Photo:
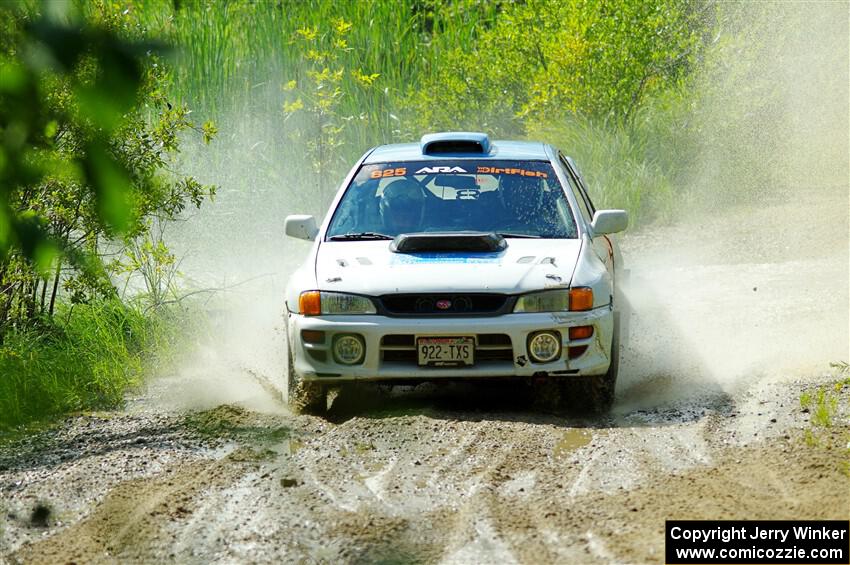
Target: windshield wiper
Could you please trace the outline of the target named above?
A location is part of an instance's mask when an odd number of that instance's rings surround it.
[[[394,237],[375,232],[360,232],[358,233],[346,233],[332,236],[328,238],[330,241],[351,240],[390,240],[394,239]]]
[[[525,238],[538,239],[542,237],[538,235],[525,234],[506,232],[499,232],[496,234],[506,238]]]

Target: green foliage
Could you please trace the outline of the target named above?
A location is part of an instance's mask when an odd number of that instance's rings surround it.
[[[850,477],[850,435],[848,431],[846,417],[850,404],[845,404],[843,409],[840,405],[841,399],[848,399],[847,393],[850,389],[850,364],[844,361],[829,363],[838,378],[834,383],[803,392],[800,397],[800,406],[803,411],[810,413],[810,426],[803,431],[803,441],[810,447],[829,450],[838,450],[841,455],[839,466],[842,473]]]
[[[814,426],[825,427],[831,427],[834,415],[838,405],[838,398],[823,388],[818,389],[810,403],[811,418],[811,422]]]
[[[175,324],[165,322],[166,311],[156,312],[119,301],[114,282],[117,275],[139,272],[150,283],[147,295],[155,306],[163,305],[165,292],[171,287],[173,257],[151,228],[178,217],[188,205],[196,207],[214,194],[214,188],[170,170],[183,132],[194,130],[207,142],[217,133],[212,121],[196,127],[186,105],[168,101],[161,86],[168,77],[161,59],[161,44],[139,39],[125,15],[111,4],[91,3],[86,18],[79,20],[72,14],[52,18],[5,4],[0,10],[0,161],[0,429],[76,410],[120,404],[126,389],[138,383],[153,352],[165,346],[164,340]],[[66,5],[44,4],[45,11]]]
[[[0,12],[14,39],[0,57],[0,129],[4,134],[0,154],[0,188],[0,223],[8,227],[0,240],[0,252],[7,253],[12,246],[19,248],[26,257],[34,257],[41,246],[48,245],[49,195],[40,194],[38,188],[59,183],[84,187],[103,225],[123,232],[129,227],[128,194],[132,188],[130,169],[111,150],[109,140],[123,124],[123,117],[135,105],[138,88],[143,78],[141,54],[157,47],[147,44],[125,42],[107,28],[60,24],[45,18],[29,19],[7,7]]]
[[[198,207],[215,189],[165,170],[178,149],[180,132],[195,128],[207,142],[215,133],[215,126],[209,122],[198,128],[190,120],[187,106],[168,102],[160,86],[166,76],[159,60],[160,44],[129,39],[133,31],[112,6],[94,4],[95,9],[84,22],[62,21],[7,7],[0,9],[0,23],[9,31],[0,50],[0,248],[0,343],[7,332],[31,327],[52,316],[61,290],[73,304],[116,296],[103,255],[120,240],[132,248],[138,238],[144,239],[154,219],[176,218],[190,204]]]
[[[292,93],[291,98],[283,103],[284,121],[289,127],[289,135],[292,143],[306,148],[315,178],[314,188],[318,191],[331,186],[335,180],[331,174],[347,166],[339,150],[345,142],[345,135],[356,123],[353,116],[341,115],[340,110],[345,98],[353,96],[355,92],[351,87],[343,91],[342,86],[347,73],[341,56],[351,50],[347,38],[351,31],[352,24],[339,17],[328,26],[328,32],[317,27],[306,27],[296,30],[297,42],[301,50],[300,58],[308,64],[300,79],[293,79],[283,85],[283,91]],[[372,88],[380,73],[366,74],[359,68],[348,71],[358,89]],[[328,193],[325,198],[328,203],[333,194]]]
[[[499,13],[500,3],[480,0],[418,0],[366,1],[306,0],[274,2],[209,2],[202,0],[167,2],[151,0],[133,3],[127,16],[140,28],[177,46],[168,86],[163,88],[176,100],[189,102],[199,119],[213,118],[226,135],[242,143],[221,150],[212,163],[229,161],[237,149],[240,163],[219,170],[221,183],[241,193],[248,202],[283,191],[317,214],[324,213],[330,195],[351,165],[369,146],[401,140],[413,128],[403,125],[410,111],[403,96],[407,89],[423,83],[447,50],[458,45],[471,45],[478,30],[491,24]],[[260,187],[252,178],[264,179]],[[89,9],[86,3],[79,2],[84,11]]]
[[[667,217],[674,201],[687,184],[698,124],[684,118],[684,99],[690,98],[695,66],[704,60],[718,22],[715,2],[659,0],[650,3],[631,0],[613,4],[599,0],[531,0],[522,2],[467,0],[422,0],[342,2],[331,0],[306,0],[297,2],[211,3],[192,0],[174,4],[154,1],[135,3],[130,15],[141,27],[162,35],[180,48],[168,91],[177,99],[190,100],[201,116],[213,117],[231,132],[245,131],[244,168],[275,187],[286,187],[307,211],[322,214],[338,181],[366,148],[381,143],[416,140],[424,132],[439,130],[481,130],[500,136],[544,138],[558,143],[583,166],[601,200],[628,207],[636,223]],[[221,181],[253,198],[260,196],[242,173]],[[683,142],[676,146],[687,152],[675,162],[666,142]]]
[[[836,371],[836,375],[841,378],[830,386],[822,386],[812,391],[806,391],[800,395],[800,405],[803,410],[811,413],[810,421],[813,427],[828,428],[832,426],[839,407],[839,397],[845,388],[850,388],[850,377],[847,376],[850,371],[850,364],[842,361],[829,363],[831,367]]]
[[[500,2],[473,0],[414,0],[366,1],[306,0],[274,2],[209,2],[201,0],[187,0],[179,2],[148,1],[135,3],[131,10],[141,27],[149,29],[180,48],[174,67],[173,81],[174,91],[206,115],[223,115],[234,102],[238,108],[268,116],[279,113],[285,96],[280,88],[294,78],[299,79],[330,51],[337,67],[345,70],[339,86],[347,94],[339,109],[341,115],[356,116],[366,131],[352,134],[363,143],[374,143],[376,132],[391,131],[393,121],[388,115],[391,92],[420,82],[446,49],[460,45],[470,45],[480,27],[489,25],[499,13]],[[365,81],[381,88],[363,91],[358,89]]]
[[[592,189],[596,207],[627,209],[638,225],[671,219],[687,196],[685,188],[691,181],[692,170],[688,166],[696,161],[699,151],[692,125],[685,117],[690,110],[687,96],[678,92],[670,92],[663,96],[647,102],[637,110],[629,122],[598,122],[582,117],[564,118],[553,123],[531,126],[528,132],[529,138],[546,140],[561,148],[574,158]]]
[[[503,135],[523,135],[526,124],[536,125],[578,117],[616,125],[632,119],[645,98],[663,93],[682,84],[702,50],[711,8],[704,3],[663,0],[654,2],[628,1],[613,4],[600,0],[531,0],[527,2],[507,4],[491,28],[482,30],[473,45],[458,46],[448,52],[422,88],[411,89],[409,102],[416,110],[413,122],[416,128],[459,129],[481,129]]]
[[[125,287],[131,283],[134,276],[141,279],[144,286],[144,292],[139,292],[135,298],[144,302],[151,308],[159,308],[167,303],[179,301],[178,291],[179,263],[165,242],[163,222],[157,221],[148,227],[143,236],[130,240],[124,248],[121,258],[110,264],[111,271],[125,276]]]
[[[32,329],[8,333],[0,351],[0,426],[2,430],[72,411],[114,407],[121,403],[126,389],[140,383],[146,371],[155,360],[154,353],[166,350],[176,337],[178,326],[166,317],[145,315],[138,309],[115,300],[104,300],[85,305],[59,307],[59,317],[62,321],[48,328]]]

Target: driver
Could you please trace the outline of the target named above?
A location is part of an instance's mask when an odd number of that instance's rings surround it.
[[[425,197],[421,185],[414,180],[403,178],[389,183],[383,190],[379,207],[379,211],[385,230],[390,235],[420,231],[424,215]]]

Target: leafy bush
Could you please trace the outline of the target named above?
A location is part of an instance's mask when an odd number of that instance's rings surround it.
[[[506,4],[491,28],[482,30],[472,46],[458,46],[448,52],[422,88],[411,89],[409,101],[416,111],[413,123],[417,128],[460,129],[482,129],[501,135],[522,135],[527,124],[533,126],[576,117],[614,126],[631,121],[645,100],[667,92],[687,79],[704,46],[703,40],[712,20],[713,10],[709,3],[662,0],[654,2],[624,1],[615,5],[599,0],[531,0],[527,2]]]
[[[153,227],[179,216],[187,206],[199,206],[215,189],[169,169],[182,132],[194,130],[207,142],[216,133],[213,124],[194,125],[187,106],[170,102],[160,89],[166,76],[160,57],[163,45],[138,38],[138,32],[113,4],[90,4],[87,17],[43,15],[21,3],[0,5],[0,169],[0,429],[74,410],[117,405],[128,387],[140,382],[146,363],[173,324],[164,322],[165,312],[120,302],[115,285],[116,275],[129,270],[144,275],[151,307],[165,304],[170,281],[161,271],[170,268],[170,254],[163,245],[151,246]],[[43,4],[46,13],[69,4]]]
[[[66,22],[0,6],[0,22],[9,32],[0,44],[0,221],[0,273],[0,344],[5,334],[30,328],[53,316],[59,290],[74,304],[116,296],[105,254],[146,236],[154,220],[175,218],[188,205],[198,206],[215,191],[190,177],[163,172],[178,147],[178,134],[188,129],[196,129],[208,140],[215,131],[212,125],[195,126],[188,118],[188,108],[168,102],[159,88],[163,71],[157,63],[158,44],[129,40],[130,31],[114,11],[102,10],[83,22]]]

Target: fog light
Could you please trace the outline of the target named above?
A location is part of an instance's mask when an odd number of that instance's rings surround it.
[[[579,357],[585,353],[588,348],[587,344],[580,346],[573,346],[568,348],[568,355],[570,359],[575,359]]]
[[[338,363],[346,365],[353,365],[362,363],[365,355],[365,344],[363,339],[360,335],[346,334],[342,334],[334,337],[333,342],[333,354],[334,358]]]
[[[560,356],[561,346],[560,333],[552,331],[542,331],[530,335],[527,344],[529,355],[534,362],[541,363],[551,362]]]

